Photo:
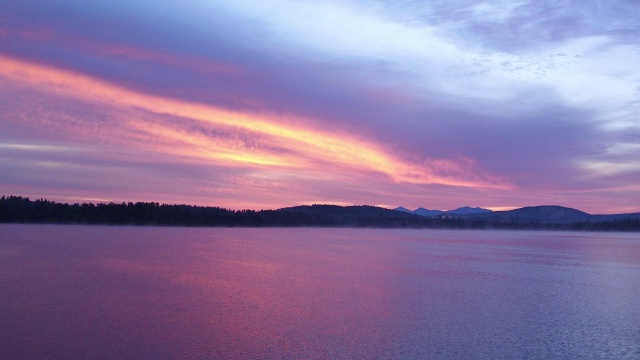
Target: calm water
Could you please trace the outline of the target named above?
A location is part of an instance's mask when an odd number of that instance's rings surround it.
[[[531,358],[640,359],[640,234],[540,232],[326,229],[217,229],[4,225],[0,227],[0,358],[36,359],[314,359],[510,359]]]

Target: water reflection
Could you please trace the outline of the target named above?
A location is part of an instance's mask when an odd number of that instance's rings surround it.
[[[636,300],[640,290],[640,242],[634,234],[519,232],[490,232],[333,229],[203,229],[0,225],[0,319],[5,341],[0,357],[38,358],[198,358],[559,358],[637,358],[640,354],[640,304]]]

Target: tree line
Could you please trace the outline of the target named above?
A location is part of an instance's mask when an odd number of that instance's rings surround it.
[[[13,196],[1,196],[0,201],[0,223],[41,223],[64,224],[119,225],[230,227],[360,227],[387,228],[430,228],[453,229],[529,229],[552,230],[605,231],[640,231],[640,219],[622,219],[598,222],[583,221],[564,224],[550,223],[493,220],[455,217],[437,217],[431,218],[368,206],[341,207],[328,205],[320,205],[272,210],[232,210],[216,207],[160,204],[156,202],[89,203],[75,204],[59,203],[43,199],[31,200],[27,197]]]

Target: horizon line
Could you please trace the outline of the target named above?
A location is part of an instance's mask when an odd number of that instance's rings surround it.
[[[102,204],[118,204],[155,203],[160,205],[173,206],[187,206],[207,208],[218,208],[235,211],[261,211],[278,210],[295,207],[308,206],[330,206],[345,207],[368,206],[389,210],[400,211],[396,208],[403,208],[412,212],[424,207],[418,207],[414,211],[400,205],[393,208],[388,205],[352,204],[340,203],[342,204],[330,203],[315,203],[306,202],[305,204],[293,205],[274,208],[251,209],[247,208],[234,210],[230,208],[213,205],[198,205],[183,203],[172,203],[153,201],[121,201],[90,199],[86,201],[80,202],[60,201],[50,200],[44,197],[38,197],[34,200],[28,196],[12,195],[1,195],[0,198],[8,198],[12,197],[19,198],[31,201],[47,201],[60,204],[73,205],[91,204],[95,205]],[[480,207],[473,207],[466,205],[449,210],[427,209],[428,210],[434,210],[446,212],[466,207],[483,209],[495,212],[507,211],[533,207],[560,207],[580,211],[590,215],[619,215],[639,213],[640,211],[636,212],[618,213],[590,213],[576,208],[555,204],[544,204],[540,205],[529,205],[518,207],[505,207],[509,210],[493,210],[491,206],[486,208]]]

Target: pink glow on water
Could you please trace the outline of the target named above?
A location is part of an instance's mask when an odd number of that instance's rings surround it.
[[[29,359],[188,358],[474,358],[634,357],[640,354],[637,325],[640,312],[635,296],[640,290],[640,245],[634,235],[620,234],[529,232],[490,232],[330,229],[208,229],[6,225],[0,227],[0,297],[4,321],[0,325],[7,346],[0,349],[0,355]]]

